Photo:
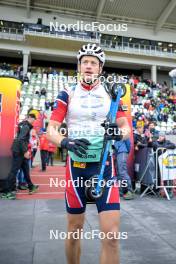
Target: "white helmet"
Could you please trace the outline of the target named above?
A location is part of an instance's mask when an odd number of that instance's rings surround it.
[[[105,55],[103,51],[100,47],[95,44],[90,44],[90,43],[86,45],[83,45],[81,49],[79,51],[77,57],[77,58],[80,63],[81,58],[84,56],[93,56],[99,59],[102,64],[104,65],[105,61]]]

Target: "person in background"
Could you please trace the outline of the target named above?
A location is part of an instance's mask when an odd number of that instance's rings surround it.
[[[140,125],[138,126],[137,127],[134,133],[134,147],[135,151],[139,151],[139,149],[141,149],[145,147],[147,147],[148,143],[147,137],[145,136],[144,131],[144,127]]]
[[[169,140],[166,139],[166,136],[164,132],[159,132],[159,136],[157,140],[154,141],[149,143],[149,146],[154,148],[152,149],[155,151],[160,148],[165,148],[165,150],[158,150],[158,156],[162,155],[167,149],[175,149],[176,147],[176,145]],[[163,183],[166,186],[173,186],[173,180],[164,180]],[[168,188],[168,193],[171,199],[173,196],[173,188]],[[160,186],[161,184],[161,174],[159,168],[158,169],[158,180]]]
[[[155,124],[154,122],[150,122],[148,126],[148,129],[145,130],[145,135],[148,139],[149,142],[155,140],[157,137],[158,139],[159,132],[157,129],[156,131]]]
[[[46,93],[47,93],[45,88],[42,88],[40,92],[40,96],[45,96],[46,98]]]
[[[129,200],[134,199],[134,195],[132,191],[132,186],[131,179],[128,173],[127,163],[128,157],[128,155],[130,151],[130,145],[131,147],[130,139],[125,140],[117,141],[116,141],[114,145],[115,146],[116,158],[116,163],[117,175],[118,181],[119,179],[121,183],[120,187],[120,191],[122,195],[125,200]]]
[[[165,132],[160,131],[158,135],[159,135],[158,139],[150,143],[150,146],[153,147],[154,151],[155,151],[159,148],[173,149],[175,148],[175,144],[171,142],[172,141],[166,139],[166,137]]]
[[[41,171],[46,171],[47,160],[48,156],[48,143],[49,143],[46,137],[46,129],[43,128],[42,130],[42,134],[40,138],[40,146],[41,162]]]
[[[139,116],[137,121],[137,125],[136,123],[137,127],[140,126],[144,127],[144,120],[143,116]]]
[[[50,142],[48,144],[48,153],[47,166],[51,165],[51,166],[55,165],[53,163],[54,157],[54,153],[55,153],[57,149],[56,145]]]
[[[29,114],[26,120],[23,121],[19,123],[17,135],[13,142],[12,147],[12,165],[6,182],[6,186],[1,197],[3,199],[16,199],[16,194],[13,192],[16,191],[16,177],[19,170],[22,169],[24,173],[24,176],[28,186],[29,192],[29,194],[31,194],[37,190],[39,186],[32,183],[30,176],[29,161],[30,157],[30,153],[28,148],[30,136],[30,132],[33,127],[33,124],[36,118],[34,114]]]
[[[23,82],[28,84],[29,83],[29,79],[27,75],[28,74],[25,74],[23,80]]]
[[[23,170],[23,166],[18,172],[17,177],[17,189],[20,190],[28,190],[28,186],[26,180],[25,180],[26,178],[25,173],[26,173],[24,169]],[[29,156],[30,158],[28,160],[29,168],[31,168],[31,164],[32,152],[31,144],[29,142],[28,147]]]
[[[33,161],[37,152],[37,151],[39,144],[39,139],[35,130],[33,129],[32,128],[30,140],[31,148],[31,168],[34,168],[33,163]]]

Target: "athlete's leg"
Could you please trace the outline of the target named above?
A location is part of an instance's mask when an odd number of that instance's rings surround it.
[[[79,264],[80,262],[80,257],[81,251],[80,246],[80,235],[78,240],[77,237],[73,236],[73,233],[77,231],[77,233],[81,234],[81,229],[83,229],[84,219],[84,214],[86,206],[85,194],[84,187],[79,184],[77,185],[75,181],[76,180],[77,180],[81,177],[82,170],[83,169],[75,168],[69,156],[68,157],[67,161],[66,174],[66,184],[67,182],[65,196],[67,213],[67,217],[68,227],[67,225],[68,236],[66,242],[66,250],[67,264]]]
[[[105,188],[103,194],[101,198],[97,199],[96,203],[99,215],[100,229],[100,230],[106,238],[101,240],[102,244],[100,260],[100,264],[106,264],[104,263],[115,264],[113,263],[119,264],[119,257],[118,240],[118,236],[120,220],[120,201],[118,183],[113,176],[114,174],[114,169],[113,158],[109,159],[109,165],[107,164],[105,168],[104,177],[106,179],[106,183]]]
[[[80,214],[69,214],[68,212],[67,217],[68,224],[67,228],[68,234],[65,245],[66,251],[67,264],[80,264],[81,247],[80,238],[81,229],[83,229],[84,219],[84,213]],[[77,231],[79,238],[72,235],[75,231]],[[78,229],[79,230],[79,234],[78,231]]]
[[[100,259],[100,264],[105,264],[109,263],[110,264],[114,264],[114,263],[118,264],[120,263],[119,256],[119,249],[118,236],[120,220],[120,211],[115,210],[111,210],[109,211],[104,211],[100,213],[99,212],[100,231],[104,233],[106,236],[106,238],[101,240],[102,245]]]

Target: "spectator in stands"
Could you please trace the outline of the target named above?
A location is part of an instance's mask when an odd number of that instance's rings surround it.
[[[136,129],[137,124],[137,120],[133,115],[132,118],[132,123],[133,129]]]
[[[171,97],[172,102],[175,106],[176,104],[176,91],[173,91]]]
[[[128,173],[127,163],[128,157],[129,151],[130,153],[130,148],[131,144],[129,139],[121,141],[116,141],[114,145],[115,147],[116,159],[117,175],[118,179],[121,183],[120,187],[120,191],[122,195],[125,200],[129,200],[134,199],[134,196],[132,190],[132,186],[131,179]]]
[[[39,96],[40,98],[40,93],[38,89],[36,91],[35,89],[35,94]]]
[[[18,68],[18,75],[21,80],[23,80],[23,68],[24,67],[20,66]]]
[[[40,92],[40,96],[46,96],[46,89],[44,88],[42,88]]]
[[[49,109],[51,105],[52,104],[48,101],[45,101],[45,109],[46,111],[49,110]]]
[[[25,83],[29,83],[29,79],[27,75],[26,73],[23,79],[24,84]]]
[[[54,104],[54,100],[53,99],[50,103],[51,111],[53,111]]]
[[[144,116],[144,134],[146,129],[147,130],[150,122],[149,119]]]
[[[173,129],[173,134],[176,135],[176,124]],[[176,121],[175,120],[175,122],[176,122]]]
[[[137,127],[141,126],[144,127],[144,116],[142,115],[140,116],[139,117],[137,121],[137,125],[136,123]]]
[[[29,140],[30,136],[30,132],[33,126],[32,124],[33,124],[36,118],[34,114],[29,114],[26,120],[22,121],[18,126],[18,132],[16,137],[12,145],[12,164],[11,169],[8,176],[6,184],[6,187],[3,194],[0,198],[7,199],[16,199],[16,196],[14,192],[16,189],[16,178],[18,171],[22,168],[25,173],[24,174],[25,179],[28,185],[29,193],[30,195],[38,189],[38,186],[33,184],[30,177],[29,165],[30,153],[28,149]]]
[[[41,74],[42,72],[40,67],[38,67],[36,71],[38,73],[36,74]]]
[[[42,134],[40,138],[40,146],[41,162],[41,171],[46,171],[47,160],[48,156],[48,143],[49,143],[46,137],[46,129],[43,128],[42,130]]]

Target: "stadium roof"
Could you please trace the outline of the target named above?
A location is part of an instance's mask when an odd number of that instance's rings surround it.
[[[21,7],[26,8],[27,17],[30,17],[30,11],[32,10],[50,12],[54,14],[64,14],[70,16],[75,16],[80,19],[104,22],[123,23],[127,23],[141,25],[145,25],[153,28],[156,33],[162,28],[169,29],[176,29],[176,0],[109,0],[2,0],[0,3],[2,5],[16,7]]]

